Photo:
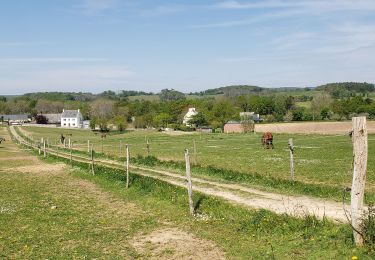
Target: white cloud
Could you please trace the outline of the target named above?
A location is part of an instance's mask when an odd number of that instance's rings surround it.
[[[88,62],[93,62],[106,61],[106,59],[94,58],[90,58],[70,57],[53,57],[51,58],[0,58],[0,63],[67,63]]]
[[[143,16],[155,16],[172,14],[185,11],[188,8],[185,6],[179,5],[175,5],[173,6],[159,6],[155,8],[151,9],[143,10],[139,13]]]
[[[299,14],[301,14],[301,11],[297,10],[287,10],[289,11],[275,12],[267,13],[265,14],[248,17],[241,19],[228,21],[212,23],[204,24],[193,25],[187,26],[190,28],[222,28],[240,26],[244,26],[259,23],[268,21],[273,20],[280,19],[292,16]]]
[[[246,1],[237,1],[233,0],[229,1],[220,2],[211,6],[212,8],[225,9],[258,9],[281,8],[301,8],[308,9],[311,11],[316,11],[325,12],[329,11],[352,10],[361,10],[366,11],[375,10],[375,1],[371,0],[310,0],[303,0],[299,1],[291,0],[275,0],[253,1],[252,2]]]
[[[110,10],[114,8],[119,4],[119,0],[83,0],[81,5],[77,6],[78,10],[79,8],[83,14],[88,15],[95,15],[100,13],[106,11]]]

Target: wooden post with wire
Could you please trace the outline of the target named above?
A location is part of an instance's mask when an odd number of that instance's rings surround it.
[[[361,226],[363,217],[364,209],[364,200],[365,184],[367,167],[368,151],[367,127],[366,122],[366,117],[352,117],[352,124],[353,128],[351,134],[352,134],[353,150],[353,179],[351,191],[351,209],[352,225],[355,244],[358,246],[362,246],[364,242],[362,235],[362,230]]]
[[[146,144],[147,152],[147,156],[150,156],[150,146],[149,139],[147,139]]]
[[[93,145],[91,145],[91,171],[93,175],[95,174],[94,167],[94,156]]]
[[[87,152],[90,153],[90,140],[88,140],[87,143]]]
[[[46,142],[47,141],[43,140],[43,146],[44,154],[44,158],[46,158]]]
[[[188,192],[189,206],[190,212],[193,216],[194,214],[193,195],[192,190],[192,185],[190,169],[190,165],[189,154],[188,149],[185,149],[185,157],[186,169],[187,187]]]
[[[198,164],[197,163],[197,156],[196,145],[196,141],[197,140],[193,139],[193,144],[194,158],[193,156],[194,160],[194,165]]]
[[[293,140],[294,139],[290,138],[288,143],[290,152],[290,177],[293,182],[294,180],[294,151]]]
[[[126,146],[126,188],[129,188],[129,168],[130,158],[129,147],[127,143]]]
[[[73,166],[72,161],[72,149],[70,141],[70,140],[69,138],[70,149],[69,147],[70,155],[70,160],[71,168]]]

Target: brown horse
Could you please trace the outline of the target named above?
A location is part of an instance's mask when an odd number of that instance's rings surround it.
[[[273,136],[271,132],[265,132],[262,137],[261,140],[261,142],[263,146],[264,147],[268,149],[270,148],[272,149],[274,148],[273,141]]]

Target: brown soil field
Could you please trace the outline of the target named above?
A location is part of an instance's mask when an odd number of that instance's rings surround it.
[[[342,122],[310,122],[288,123],[284,123],[262,124],[255,124],[255,131],[258,132],[287,133],[306,134],[315,134],[334,135],[347,134],[352,128],[352,121],[344,121]],[[375,133],[375,121],[367,121],[367,127],[368,133]]]

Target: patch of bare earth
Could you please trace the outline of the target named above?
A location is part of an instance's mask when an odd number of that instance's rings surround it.
[[[225,259],[225,255],[216,245],[209,241],[198,238],[193,235],[175,228],[165,228],[163,229],[159,229],[149,234],[136,236],[131,243],[138,253],[143,257],[149,259]]]
[[[41,174],[39,175],[46,174],[51,175],[60,174],[63,169],[66,165],[61,163],[55,164],[44,164],[40,163],[40,164],[24,166],[20,166],[16,167],[8,168],[7,171],[12,172],[26,173],[33,174]]]

